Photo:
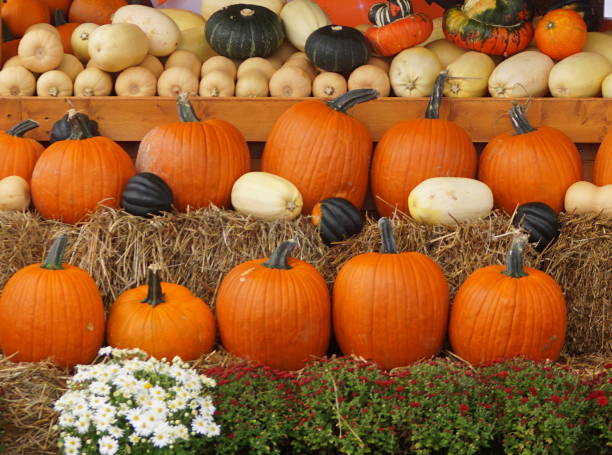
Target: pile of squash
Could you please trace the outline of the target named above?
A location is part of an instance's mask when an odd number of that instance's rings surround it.
[[[444,93],[447,97],[519,97],[551,95],[555,97],[612,97],[612,32],[587,31],[586,21],[573,9],[556,9],[532,21],[530,6],[522,0],[506,2],[469,1],[461,7],[449,8],[443,17],[432,20],[423,14],[413,12],[410,0],[389,0],[371,7],[369,24],[353,27],[334,25],[317,2],[310,0],[253,0],[247,3],[230,0],[202,1],[202,15],[178,9],[154,9],[146,1],[54,0],[9,0],[1,11],[5,25],[15,39],[2,44],[3,66],[0,75],[0,96],[176,96],[183,92],[206,97],[335,97],[355,88],[374,88],[382,96],[414,97],[429,96],[438,73],[445,68],[450,74]]]

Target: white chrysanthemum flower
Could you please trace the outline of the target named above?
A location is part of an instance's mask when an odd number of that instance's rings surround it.
[[[122,429],[116,426],[112,426],[107,429],[108,434],[112,437],[116,439],[120,439],[123,435],[123,433],[124,433]]]
[[[134,445],[138,444],[141,440],[141,437],[136,433],[132,433],[128,438],[129,442],[133,445]]]
[[[98,441],[99,455],[113,455],[117,453],[118,447],[118,441],[110,436],[104,436]]]
[[[197,434],[203,435],[207,434],[209,420],[199,416],[192,421],[191,429]]]
[[[202,375],[201,378],[202,384],[207,387],[212,388],[216,387],[216,381],[213,379]]]
[[[91,422],[92,421],[88,418],[84,417],[80,417],[76,422],[74,426],[75,426],[77,433],[82,434],[84,434],[88,432],[90,428]]]
[[[85,400],[77,400],[74,404],[71,409],[71,411],[74,415],[79,417],[84,415],[89,412],[90,412],[90,408]]]
[[[96,412],[93,419],[95,427],[99,431],[106,431],[114,424],[116,420],[114,414],[102,412]]]
[[[172,431],[170,427],[167,423],[162,423],[157,426],[151,438],[150,439],[154,446],[160,448],[165,447],[174,442],[175,438],[171,436]]]
[[[72,436],[66,436],[63,441],[64,446],[66,449],[70,448],[75,449],[78,453],[78,451],[81,447],[82,443],[80,438]]]
[[[107,396],[109,395],[111,391],[111,387],[107,384],[105,382],[99,381],[93,381],[89,386],[89,391],[95,395],[102,396]]]
[[[91,396],[89,400],[89,405],[92,409],[96,410],[104,407],[109,405],[108,398],[109,397],[99,396]]]
[[[74,415],[69,412],[65,412],[60,415],[60,416],[58,420],[58,425],[65,428],[69,427],[73,427],[76,421],[76,419]]]
[[[220,435],[221,429],[220,425],[217,424],[211,421],[209,421],[207,426],[208,430],[206,435],[210,437],[216,436]]]
[[[80,370],[76,373],[75,373],[71,379],[71,381],[76,383],[89,381],[90,380],[94,379],[94,377],[89,370]]]
[[[158,400],[163,400],[167,397],[167,393],[162,387],[158,386],[155,386],[151,388],[149,392],[152,397]]]
[[[176,440],[178,439],[182,439],[187,440],[189,437],[189,429],[184,425],[180,424],[178,425],[174,425],[170,426],[171,432],[172,437]]]
[[[100,349],[99,348],[98,355],[103,356],[111,355],[113,352],[113,347],[109,346],[105,346]]]

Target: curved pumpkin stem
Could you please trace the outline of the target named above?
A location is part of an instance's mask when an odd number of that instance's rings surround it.
[[[510,118],[513,126],[517,135],[524,134],[531,132],[537,131],[537,129],[530,125],[528,121],[525,116],[525,112],[524,108],[520,106],[517,102],[513,102],[513,106],[510,111]]]
[[[327,106],[339,112],[346,113],[346,111],[357,104],[376,99],[379,95],[378,91],[374,89],[353,89],[336,98],[325,102]]]
[[[89,128],[86,121],[83,120],[82,116],[78,115],[78,111],[74,109],[70,109],[68,112],[68,122],[70,126],[71,130],[70,140],[79,140],[86,139],[94,137]]]
[[[158,270],[153,267],[149,267],[148,272],[147,287],[148,289],[146,298],[140,303],[147,303],[154,307],[164,302],[164,294],[162,293],[161,284],[159,276]]]
[[[27,119],[17,124],[10,129],[6,131],[7,134],[18,137],[23,137],[24,134],[29,131],[41,125],[37,122],[31,119]]]
[[[67,24],[68,22],[66,16],[66,15],[62,9],[58,8],[54,10],[53,15],[53,25],[56,27]]]
[[[514,237],[511,247],[506,257],[506,268],[502,273],[505,275],[515,278],[519,278],[528,276],[524,269],[523,262],[523,253],[524,247],[527,242],[525,235],[518,235]]]
[[[442,70],[437,77],[434,86],[433,91],[427,106],[425,114],[425,118],[430,119],[439,119],[439,114],[441,102],[446,81],[448,78],[448,73],[446,70]]]
[[[266,262],[265,261],[262,265],[269,268],[277,269],[290,270],[292,267],[288,263],[289,253],[294,249],[298,242],[294,240],[289,240],[281,243],[271,255]]]
[[[393,231],[392,225],[389,219],[385,217],[379,219],[378,223],[381,235],[382,244],[381,253],[386,254],[397,254],[398,252],[395,237]]]
[[[191,104],[188,99],[189,95],[187,92],[180,93],[177,98],[177,102],[179,114],[180,122],[200,122],[200,120],[197,116]]]
[[[64,269],[63,265],[63,261],[66,247],[67,243],[67,235],[61,235],[54,240],[50,249],[44,261],[40,267],[44,269],[51,270],[60,270]]]

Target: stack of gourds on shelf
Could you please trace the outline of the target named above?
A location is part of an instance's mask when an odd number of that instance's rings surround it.
[[[521,97],[536,96],[573,97],[612,97],[612,35],[595,31],[593,22],[578,2],[553,2],[544,17],[534,18],[530,2],[519,0],[487,2],[480,0],[466,1],[463,6],[447,9],[443,17],[432,19],[421,13],[415,13],[409,0],[392,0],[371,6],[369,13],[370,24],[352,27],[333,24],[324,10],[313,0],[265,0],[246,2],[227,0],[203,1],[202,15],[178,9],[154,9],[145,1],[53,0],[8,0],[1,13],[8,32],[16,38],[2,44],[3,67],[0,73],[0,96],[155,96],[176,96],[182,92],[208,97],[336,97],[349,90],[374,87],[381,96],[416,97],[431,95],[436,75],[445,68],[449,73],[444,95],[451,97]]]

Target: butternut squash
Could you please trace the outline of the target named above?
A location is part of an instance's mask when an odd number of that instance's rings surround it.
[[[180,94],[185,92],[191,95],[197,95],[199,83],[198,78],[189,69],[182,67],[173,67],[165,70],[158,79],[157,84],[157,91],[159,96],[168,96],[176,98]]]
[[[445,39],[440,39],[431,42],[424,47],[434,52],[438,57],[443,68],[445,69],[451,63],[463,54],[467,52],[467,49],[462,48],[449,41]]]
[[[434,83],[438,75],[442,68],[439,58],[434,52],[424,47],[414,47],[402,51],[395,56],[392,61],[389,72],[390,82],[394,92],[397,96],[404,97],[421,97],[430,96],[433,90]]]
[[[223,56],[213,56],[207,60],[202,64],[201,71],[201,76],[203,76],[209,72],[219,70],[228,74],[231,78],[235,79],[237,71],[236,65],[233,60],[227,57]]]
[[[84,67],[80,60],[72,54],[64,54],[62,61],[57,68],[57,70],[61,71],[68,75],[73,82],[78,74],[83,71]]]
[[[32,73],[22,66],[11,66],[0,71],[0,96],[6,97],[19,96],[30,96],[34,95],[36,86],[36,79]]]
[[[482,97],[487,93],[488,87],[488,80],[495,66],[494,61],[487,54],[479,52],[470,51],[461,55],[447,66],[449,77],[446,83],[444,91],[444,96],[453,97]]]
[[[152,55],[147,54],[142,61],[137,65],[144,67],[148,69],[155,75],[156,79],[162,74],[164,70],[164,66],[158,58]]]
[[[269,80],[276,71],[277,70],[274,66],[269,60],[259,57],[252,57],[244,60],[238,67],[236,75],[237,78],[240,78],[242,74],[254,69],[258,70],[263,72]]]
[[[312,85],[312,92],[314,97],[324,97],[335,98],[347,92],[347,81],[341,74],[332,72],[320,72],[314,79]]]
[[[50,31],[44,28],[30,31],[21,38],[18,48],[18,55],[23,66],[30,71],[40,73],[57,68],[61,63],[64,54],[63,47],[59,33]]]
[[[88,50],[90,58],[97,67],[107,72],[118,72],[130,66],[138,65],[146,56],[149,48],[149,41],[146,34],[136,25],[129,23],[114,23],[103,25],[95,29],[91,34],[88,41]],[[168,16],[163,16],[169,20]]]
[[[74,82],[74,96],[107,96],[111,94],[113,87],[112,77],[106,72],[96,67],[88,67],[78,74]]]
[[[65,73],[58,70],[51,70],[40,75],[36,84],[36,95],[45,97],[72,96],[73,92],[73,80]]]
[[[29,207],[31,200],[30,188],[28,182],[23,178],[19,176],[7,176],[0,180],[0,210],[25,210]]]
[[[308,73],[298,66],[285,65],[275,72],[272,76],[269,82],[269,90],[271,96],[280,97],[306,97],[310,96],[312,89],[312,78]]]
[[[71,45],[73,54],[83,62],[87,62],[90,58],[88,48],[89,40],[91,33],[100,26],[95,23],[82,23],[74,30],[71,36]]]
[[[205,97],[230,97],[234,95],[235,91],[235,79],[229,74],[220,70],[215,70],[208,72],[202,76],[199,86],[199,95]]]
[[[269,95],[269,82],[265,74],[258,70],[252,70],[245,73],[236,81],[235,94],[239,97],[264,97]]]
[[[155,96],[157,89],[157,79],[152,71],[142,66],[135,66],[123,70],[117,77],[115,84],[115,93],[119,96],[141,97],[142,96]]]
[[[184,67],[188,69],[199,79],[202,62],[200,58],[195,54],[189,51],[183,50],[175,50],[167,59],[165,65],[165,69],[171,68],[177,66]]]
[[[390,81],[387,73],[379,67],[372,65],[362,65],[352,71],[348,79],[348,90],[351,90],[363,88],[371,88],[377,90],[379,94],[379,97],[387,97],[390,93]]]

